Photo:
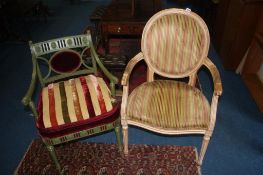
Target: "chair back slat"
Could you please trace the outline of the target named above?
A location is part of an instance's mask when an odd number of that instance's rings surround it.
[[[63,48],[67,47],[65,40],[66,39],[61,39],[63,40],[59,40],[58,39],[57,44],[60,49]]]
[[[64,49],[69,49],[81,47],[90,47],[91,38],[90,35],[76,35],[78,36],[73,36],[69,37],[59,38],[42,42],[32,44],[31,47],[31,51],[36,57],[40,56],[54,52]]]

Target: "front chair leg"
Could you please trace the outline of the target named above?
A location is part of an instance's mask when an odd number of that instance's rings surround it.
[[[204,156],[206,152],[210,139],[210,136],[209,135],[205,135],[203,138],[202,146],[200,152],[198,163],[199,166],[201,166],[203,161]]]
[[[119,149],[120,153],[122,150],[121,136],[120,125],[119,125],[114,128],[114,129],[116,136]]]
[[[123,130],[123,137],[124,151],[124,155],[127,156],[128,154],[128,126],[126,125],[127,126],[122,126]]]
[[[56,168],[59,170],[60,174],[62,173],[60,164],[59,163],[57,158],[56,153],[54,149],[54,146],[52,145],[45,144],[52,160],[55,164]]]

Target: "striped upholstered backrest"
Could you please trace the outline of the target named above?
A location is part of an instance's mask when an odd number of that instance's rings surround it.
[[[194,13],[189,10],[177,9],[168,9],[159,12],[152,17],[147,23],[144,29],[142,39],[142,51],[144,55],[145,60],[150,68],[155,72],[163,76],[174,78],[179,78],[188,76],[197,70],[202,64],[208,53],[209,42],[209,33],[207,27],[205,23],[198,15]]]

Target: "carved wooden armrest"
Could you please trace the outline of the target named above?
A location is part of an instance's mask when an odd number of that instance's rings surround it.
[[[22,102],[23,105],[26,106],[30,105],[31,100],[32,101],[31,99],[34,92],[37,79],[36,63],[33,60],[33,65],[32,76],[29,88],[28,89],[25,96],[23,97]]]
[[[222,84],[219,72],[215,65],[213,63],[209,58],[206,58],[205,61],[204,65],[208,68],[212,76],[214,84],[214,94],[218,96],[220,96],[222,93]]]
[[[140,53],[139,53],[129,61],[125,69],[122,79],[121,83],[123,86],[122,104],[121,105],[121,121],[123,126],[125,126],[127,125],[126,116],[126,109],[128,96],[129,88],[129,78],[132,71],[134,67],[137,63],[143,59],[143,55],[141,51]]]
[[[212,131],[213,132],[216,120],[217,107],[218,101],[219,96],[222,95],[222,84],[219,72],[218,70],[212,61],[208,58],[206,58],[204,64],[207,67],[211,74],[213,79],[214,87],[214,91],[212,99],[211,106],[210,122],[208,130],[210,131],[207,133],[211,135]]]
[[[94,47],[93,46],[92,44],[91,46],[91,53],[94,57],[95,60],[99,67],[106,76],[110,81],[110,87],[112,95],[114,96],[116,95],[115,92],[116,94],[115,90],[115,86],[118,82],[118,78],[116,77],[110,72],[109,71],[103,64],[100,59],[96,52]]]
[[[33,62],[33,67],[32,76],[29,88],[28,89],[25,96],[22,99],[22,104],[26,107],[30,106],[29,107],[31,110],[34,116],[37,118],[38,115],[36,109],[34,102],[32,100],[32,96],[35,90],[36,82],[37,81],[36,68],[35,62]]]
[[[128,84],[130,75],[134,67],[137,63],[143,59],[143,55],[141,51],[140,53],[139,53],[129,61],[127,65],[123,74],[122,80],[121,83],[123,86],[127,86]]]

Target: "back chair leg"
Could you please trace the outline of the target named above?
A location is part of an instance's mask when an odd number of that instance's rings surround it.
[[[49,145],[45,143],[46,146],[52,160],[55,164],[56,168],[58,169],[60,174],[62,174],[61,167],[58,161],[55,150],[53,145]]]
[[[210,136],[209,135],[205,135],[203,138],[202,146],[200,152],[198,163],[199,166],[201,166],[203,161],[204,156],[206,152],[210,139]]]
[[[126,155],[127,157],[128,153],[128,126],[126,125],[127,126],[122,126],[123,128],[123,137],[124,151],[124,155]]]
[[[121,129],[120,125],[119,125],[114,128],[114,129],[116,136],[119,149],[120,153],[122,150],[122,145],[121,138],[121,134],[120,127]]]

